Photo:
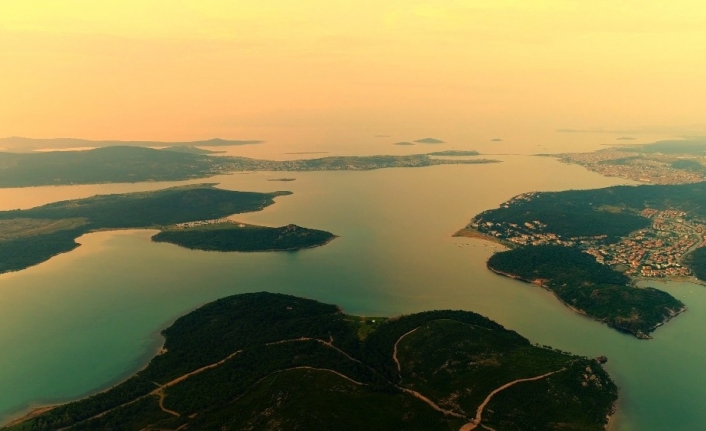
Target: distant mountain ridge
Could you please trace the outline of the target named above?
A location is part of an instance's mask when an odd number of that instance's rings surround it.
[[[229,140],[217,138],[207,140],[193,141],[131,141],[109,140],[93,140],[73,138],[55,138],[43,139],[20,137],[9,137],[5,138],[0,138],[0,147],[8,151],[31,151],[39,149],[60,149],[90,147],[127,146],[144,147],[168,147],[172,146],[205,147],[214,147],[259,144],[265,142],[261,140]]]

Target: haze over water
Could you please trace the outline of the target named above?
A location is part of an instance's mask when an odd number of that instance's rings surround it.
[[[266,141],[262,144],[227,148],[225,154],[274,159],[310,158],[331,155],[409,154],[451,149],[477,150],[505,163],[357,172],[286,173],[298,181],[283,183],[264,181],[284,173],[237,174],[207,180],[235,190],[294,190],[262,212],[234,217],[246,222],[279,225],[293,223],[332,231],[341,237],[321,248],[294,253],[221,254],[191,251],[149,241],[150,231],[103,232],[85,235],[80,248],[22,272],[0,275],[0,419],[34,404],[72,399],[115,383],[142,367],[160,345],[158,331],[179,315],[223,295],[263,290],[289,293],[340,304],[348,313],[391,315],[435,308],[464,308],[485,314],[537,342],[589,356],[608,355],[608,369],[621,387],[621,407],[614,425],[620,431],[706,429],[706,357],[706,288],[676,283],[660,286],[687,304],[689,311],[658,330],[653,341],[640,341],[570,312],[546,291],[489,273],[484,263],[494,248],[476,240],[449,237],[474,215],[524,191],[599,187],[621,183],[551,159],[507,155],[591,151],[618,143],[644,143],[665,138],[706,135],[703,115],[706,32],[706,3],[687,0],[665,2],[625,1],[427,0],[185,1],[3,0],[0,15],[0,136],[172,141],[220,138]],[[153,190],[183,182],[0,189],[0,209],[27,208],[54,201],[106,193]],[[441,138],[442,145],[393,146],[394,142]]]
[[[524,191],[600,187],[622,183],[548,158],[504,155],[500,164],[393,169],[364,172],[287,173],[298,180],[286,183],[264,181],[282,173],[237,174],[204,180],[219,182],[225,189],[261,191],[292,190],[295,194],[277,198],[277,202],[263,211],[234,216],[236,220],[275,226],[291,223],[328,230],[341,237],[323,247],[291,253],[223,253],[194,251],[148,241],[154,231],[134,230],[95,233],[80,237],[82,247],[21,272],[0,275],[0,346],[9,346],[0,357],[0,388],[13,388],[0,391],[0,415],[7,417],[31,405],[63,401],[91,393],[119,381],[144,366],[162,343],[157,333],[173,319],[202,304],[226,295],[264,290],[298,295],[342,306],[346,312],[371,316],[390,315],[433,309],[464,309],[481,313],[539,343],[593,357],[603,355],[609,356],[608,369],[621,388],[621,404],[615,423],[615,430],[643,431],[671,429],[699,429],[706,426],[701,407],[706,400],[702,327],[706,324],[706,290],[700,286],[672,284],[662,287],[686,303],[690,310],[656,331],[654,340],[640,341],[569,311],[545,290],[495,275],[485,268],[485,261],[498,246],[475,240],[450,237],[475,214]],[[99,193],[154,189],[171,184],[144,184],[48,187],[0,191],[1,209],[33,206],[60,199],[81,197]]]

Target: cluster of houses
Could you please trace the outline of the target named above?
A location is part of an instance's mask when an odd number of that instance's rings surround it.
[[[698,247],[706,246],[706,222],[689,216],[684,211],[670,210],[645,209],[640,214],[652,220],[651,227],[636,231],[616,243],[606,244],[602,241],[606,236],[574,238],[565,239],[551,232],[546,232],[546,225],[538,221],[525,222],[522,226],[512,223],[497,223],[486,221],[473,222],[470,227],[489,235],[519,245],[543,245],[548,244],[578,247],[594,257],[600,263],[617,267],[627,275],[646,277],[679,277],[692,275],[691,271],[681,263],[684,256]],[[520,195],[517,199],[528,199],[532,194]]]

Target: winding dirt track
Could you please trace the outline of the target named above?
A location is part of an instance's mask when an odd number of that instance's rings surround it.
[[[476,413],[476,417],[470,422],[461,427],[459,431],[470,431],[475,429],[480,423],[482,419],[482,415],[483,411],[494,395],[518,383],[541,380],[549,376],[567,370],[564,368],[538,376],[530,378],[520,379],[510,382],[492,391],[478,408]]]
[[[470,421],[461,427],[459,431],[471,431],[479,427],[491,431],[495,430],[481,424],[482,415],[483,411],[494,395],[518,383],[540,380],[566,369],[562,369],[531,378],[519,379],[508,383],[492,391],[478,408],[475,418],[470,418],[464,414],[442,408],[430,399],[418,392],[387,381],[398,389],[413,396],[427,404],[433,409],[447,416],[451,416]],[[159,406],[164,412],[179,417],[180,413],[167,409],[164,405],[165,389],[175,385],[187,379],[192,376],[220,366],[243,351],[238,350],[217,362],[200,368],[178,377],[164,384],[154,383],[157,387],[152,391],[125,403],[73,424],[58,431],[66,430],[75,426],[103,416],[113,411],[151,396],[156,396],[159,402]],[[374,371],[371,367],[348,354],[332,344],[333,340],[327,341],[315,338],[302,337],[294,339],[290,339],[267,343],[266,346],[295,342],[313,341],[319,343],[340,353],[350,360],[363,365]],[[253,386],[259,383],[266,378],[278,373],[299,369],[306,369],[330,372],[356,385],[363,386],[367,385],[332,369],[303,366],[299,366],[275,371],[257,381]],[[396,365],[401,379],[401,366],[397,357],[398,345],[404,338],[421,328],[417,327],[399,337],[394,345],[392,358]],[[178,428],[182,428],[189,424],[185,424]],[[152,429],[148,426],[145,430]]]
[[[398,371],[398,373],[401,380],[402,375],[401,374],[401,366],[397,358],[398,345],[402,339],[406,337],[408,335],[418,330],[421,327],[417,327],[399,337],[397,341],[395,342],[393,352],[393,360],[396,364]]]

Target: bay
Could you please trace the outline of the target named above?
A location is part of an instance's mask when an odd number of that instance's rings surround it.
[[[495,275],[485,268],[486,260],[499,246],[472,239],[450,237],[474,215],[525,191],[593,188],[625,183],[547,158],[523,156],[498,156],[504,163],[370,171],[287,173],[297,181],[285,182],[266,181],[283,175],[265,172],[229,175],[191,182],[217,182],[226,189],[257,191],[292,190],[294,195],[278,197],[275,204],[260,212],[232,216],[242,222],[278,226],[290,223],[331,231],[341,237],[323,247],[291,253],[226,253],[193,251],[149,241],[155,231],[133,230],[92,233],[79,238],[80,248],[21,272],[0,275],[0,416],[5,420],[35,405],[71,400],[110,386],[143,367],[162,343],[158,332],[174,319],[200,305],[226,295],[258,291],[282,292],[337,304],[349,313],[371,316],[392,315],[444,308],[471,310],[487,316],[537,342],[591,357],[608,355],[608,370],[621,388],[620,408],[612,427],[616,430],[706,429],[706,415],[700,407],[706,403],[706,372],[701,368],[705,358],[700,348],[706,340],[706,289],[681,282],[658,285],[687,303],[689,311],[656,331],[654,340],[641,341],[571,312],[544,289]],[[85,197],[95,194],[148,190],[184,183],[146,183],[0,190],[0,209],[26,208],[61,199]]]

